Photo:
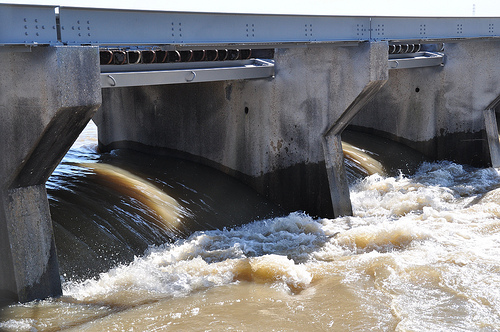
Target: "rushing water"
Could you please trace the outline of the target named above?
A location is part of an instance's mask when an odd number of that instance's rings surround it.
[[[386,142],[365,152],[352,140],[344,146],[348,160],[354,216],[334,219],[315,219],[298,211],[285,216],[279,209],[237,182],[210,169],[182,161],[128,153],[97,154],[92,137],[85,137],[69,153],[47,184],[63,278],[64,297],[3,308],[0,328],[9,331],[153,331],[176,330],[214,331],[225,330],[256,331],[500,331],[500,175],[497,169],[477,169],[449,162],[429,163],[412,154],[404,156],[405,162],[386,161],[380,156],[384,150],[402,157],[403,150]]]

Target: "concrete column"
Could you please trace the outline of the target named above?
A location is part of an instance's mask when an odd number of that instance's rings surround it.
[[[45,187],[45,182],[96,111],[100,104],[99,58],[97,47],[43,47],[39,46],[0,53],[0,127],[0,302],[27,301],[61,295],[61,286],[51,220]]]
[[[366,85],[341,115],[335,120],[324,134],[323,146],[333,208],[335,217],[348,215],[352,215],[352,209],[341,142],[341,134],[366,103],[371,100],[387,81],[388,77],[388,62],[387,58],[388,50],[387,42],[369,43],[369,62],[363,63],[366,67],[362,69],[369,78],[366,82]]]
[[[484,115],[486,135],[489,149],[491,166],[496,168],[500,167],[500,143],[498,129],[498,124],[495,110],[500,103],[500,95],[498,95],[486,108],[483,113]]]
[[[484,109],[485,126],[489,149],[490,153],[491,165],[496,168],[500,167],[500,144],[498,128],[496,114],[495,109]]]
[[[370,94],[376,90],[369,87],[387,75],[387,43],[362,43],[350,46],[329,44],[275,50],[275,78],[243,81],[214,82],[128,88],[103,89],[103,106],[94,119],[98,127],[100,149],[130,148],[157,153],[174,154],[213,166],[244,181],[259,192],[290,211],[301,210],[324,217],[334,217],[331,196],[331,188],[328,176],[338,163],[330,163],[332,158],[342,160],[341,150],[326,148],[329,165],[325,165],[324,134],[335,124],[340,130],[332,131],[338,135]],[[349,192],[342,184],[342,192]]]

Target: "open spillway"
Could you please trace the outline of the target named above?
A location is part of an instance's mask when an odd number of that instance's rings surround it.
[[[259,219],[283,214],[280,208],[269,202],[238,181],[208,167],[177,159],[165,157],[157,157],[135,152],[118,151],[101,155],[97,153],[95,144],[87,145],[85,139],[82,147],[77,143],[51,177],[47,185],[56,238],[62,274],[71,279],[92,277],[120,263],[132,261],[136,255],[142,255],[149,246],[172,242],[186,237],[193,232],[241,225]]]
[[[122,152],[99,155],[92,137],[77,143],[47,183],[64,283],[63,298],[6,307],[2,311],[0,329],[11,331],[56,331],[189,330],[257,330],[265,326],[267,330],[360,330],[405,331],[496,330],[500,324],[500,296],[493,286],[499,282],[498,271],[500,252],[500,209],[497,192],[500,187],[500,175],[496,169],[478,169],[448,162],[428,163],[421,156],[390,142],[350,132],[345,138],[346,162],[350,175],[354,216],[334,219],[311,218],[307,213],[283,211],[240,183],[208,168],[179,160]],[[385,174],[378,174],[381,165]]]

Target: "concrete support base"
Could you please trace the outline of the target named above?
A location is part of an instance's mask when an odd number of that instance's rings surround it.
[[[332,207],[331,190],[328,174],[334,172],[341,178],[346,177],[335,160],[343,160],[342,151],[329,144],[323,150],[324,134],[335,124],[350,120],[366,100],[357,98],[374,82],[387,79],[387,43],[361,43],[354,46],[343,46],[331,44],[275,50],[275,79],[219,82],[109,89],[103,90],[103,106],[94,119],[98,127],[100,149],[130,148],[157,153],[174,153],[215,167],[242,180],[289,211],[301,210],[327,218],[351,211],[346,183],[331,184],[335,188],[341,186],[342,197],[346,198],[342,208]],[[341,124],[337,135],[346,127]]]
[[[23,187],[8,190],[2,194],[3,201],[2,205],[7,224],[2,231],[8,238],[5,243],[10,243],[10,248],[3,253],[8,253],[11,261],[13,275],[4,276],[10,284],[8,288],[2,285],[2,297],[9,297],[15,301],[25,301],[44,298],[48,296],[56,296],[61,294],[60,280],[55,245],[53,237],[52,226],[45,188],[44,184],[35,186]],[[2,267],[5,273],[10,270],[2,259]]]
[[[33,47],[14,52],[3,52],[0,57],[0,67],[2,71],[0,78],[0,226],[0,302],[28,301],[62,294],[51,220],[45,187],[45,182],[100,105],[99,57],[97,47]]]
[[[324,139],[325,163],[328,177],[331,199],[332,200],[333,212],[335,217],[352,215],[352,208],[348,184],[346,174],[343,155],[341,137],[340,135],[326,135]]]
[[[491,166],[496,168],[500,167],[500,144],[498,128],[497,122],[496,113],[494,109],[487,109],[484,111],[485,125],[486,131],[491,162]]]

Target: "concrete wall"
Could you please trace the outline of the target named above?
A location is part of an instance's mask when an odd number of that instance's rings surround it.
[[[500,42],[489,40],[465,40],[444,44],[445,63],[443,67],[391,70],[388,82],[364,108],[352,122],[358,129],[378,134],[403,143],[435,159],[445,159],[480,166],[486,166],[490,164],[483,112],[500,94],[500,68],[498,54],[500,47]]]
[[[0,127],[0,301],[27,301],[61,294],[60,278],[45,185],[47,179],[100,105],[101,95],[99,76],[99,60],[97,47],[35,47],[31,49],[21,47],[0,53]]]
[[[174,153],[209,164],[241,179],[288,210],[302,210],[323,216],[333,216],[323,145],[324,135],[341,117],[345,111],[373,80],[386,79],[387,69],[387,43],[364,43],[354,46],[325,45],[275,50],[276,75],[274,79],[246,81],[236,81],[108,89],[103,90],[103,106],[94,119],[98,127],[100,149],[105,150],[122,147],[157,152]]]

